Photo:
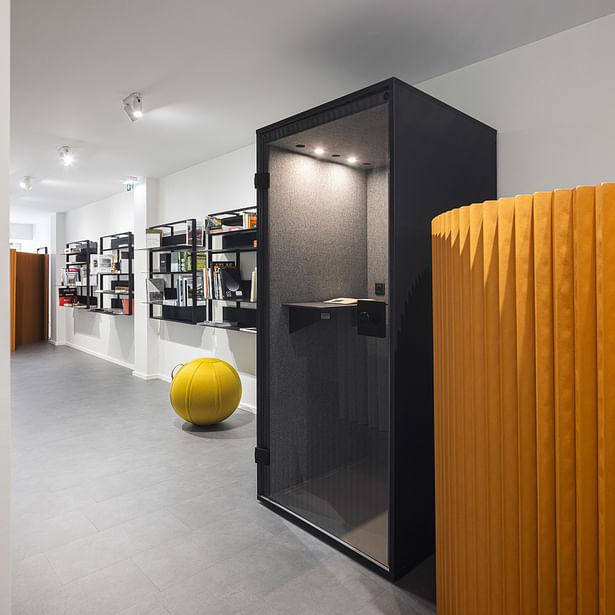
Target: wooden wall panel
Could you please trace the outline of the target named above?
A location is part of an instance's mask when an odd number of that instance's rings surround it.
[[[15,249],[10,249],[10,308],[11,330],[11,339],[10,344],[11,348],[11,352],[14,352],[16,347],[15,338],[16,310],[16,265],[17,253]]]
[[[477,614],[544,615],[615,614],[615,183],[541,193],[471,205],[440,215],[433,221],[434,357],[435,387],[437,600],[439,615]]]
[[[11,300],[14,305],[14,326],[15,346],[48,339],[48,294],[49,290],[48,281],[48,255],[16,252],[13,271],[14,281],[14,292]]]

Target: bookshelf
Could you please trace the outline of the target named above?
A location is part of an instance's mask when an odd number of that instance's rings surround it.
[[[257,226],[257,208],[238,208],[209,214],[206,219],[206,250],[208,257],[208,266],[206,274],[206,293],[208,319],[200,324],[208,327],[256,333],[256,287],[256,282]]]
[[[153,319],[194,325],[207,319],[207,304],[202,293],[203,287],[203,277],[202,272],[206,265],[207,255],[203,242],[203,226],[194,218],[152,226],[145,230],[148,244],[145,248],[148,252],[147,291],[146,296],[149,307],[149,316]]]
[[[97,305],[97,298],[94,293],[96,284],[92,282],[91,271],[91,256],[97,254],[97,242],[89,240],[81,240],[67,243],[64,255],[66,260],[62,272],[62,280],[58,288],[60,306],[81,309],[89,309]]]
[[[134,273],[133,269],[134,255],[134,233],[128,231],[119,233],[101,236],[99,242],[99,251],[96,271],[97,279],[97,288],[95,292],[99,298],[96,306],[89,309],[95,312],[115,316],[132,316],[134,311]]]

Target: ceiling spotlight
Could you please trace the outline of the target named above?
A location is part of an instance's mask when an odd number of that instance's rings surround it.
[[[320,155],[324,154],[325,150],[321,147],[319,147],[314,150],[315,154]]]
[[[346,160],[350,163],[354,163],[357,162],[357,158],[355,157],[350,157]]]
[[[127,176],[125,180],[123,181],[123,185],[133,185],[139,182],[139,177],[135,176]]]
[[[60,158],[65,166],[71,166],[74,161],[74,157],[72,153],[72,149],[68,146],[61,146],[58,151]]]
[[[143,117],[142,102],[142,97],[140,93],[134,92],[126,97],[122,102],[124,111],[133,122],[142,117]]]
[[[20,188],[21,188],[28,191],[32,189],[31,181],[31,177],[29,176],[24,176],[21,180],[19,184]]]

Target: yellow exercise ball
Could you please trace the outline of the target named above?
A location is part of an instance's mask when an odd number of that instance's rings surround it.
[[[171,374],[172,380],[170,395],[171,404],[177,414],[183,419],[196,425],[211,425],[227,419],[236,409],[240,401],[242,393],[241,381],[236,370],[229,364],[224,361],[213,358],[198,358],[187,363],[176,365]],[[175,374],[175,370],[181,366],[180,370]]]

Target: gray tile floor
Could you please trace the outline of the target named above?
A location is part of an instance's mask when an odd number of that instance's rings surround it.
[[[256,501],[253,457],[255,416],[241,410],[216,429],[194,429],[176,417],[168,403],[168,384],[158,381],[145,382],[131,376],[130,371],[66,347],[37,344],[19,347],[12,360],[13,437],[12,458],[13,484],[13,615],[122,615],[331,614],[433,614],[433,560],[428,562],[394,586],[264,508]]]

